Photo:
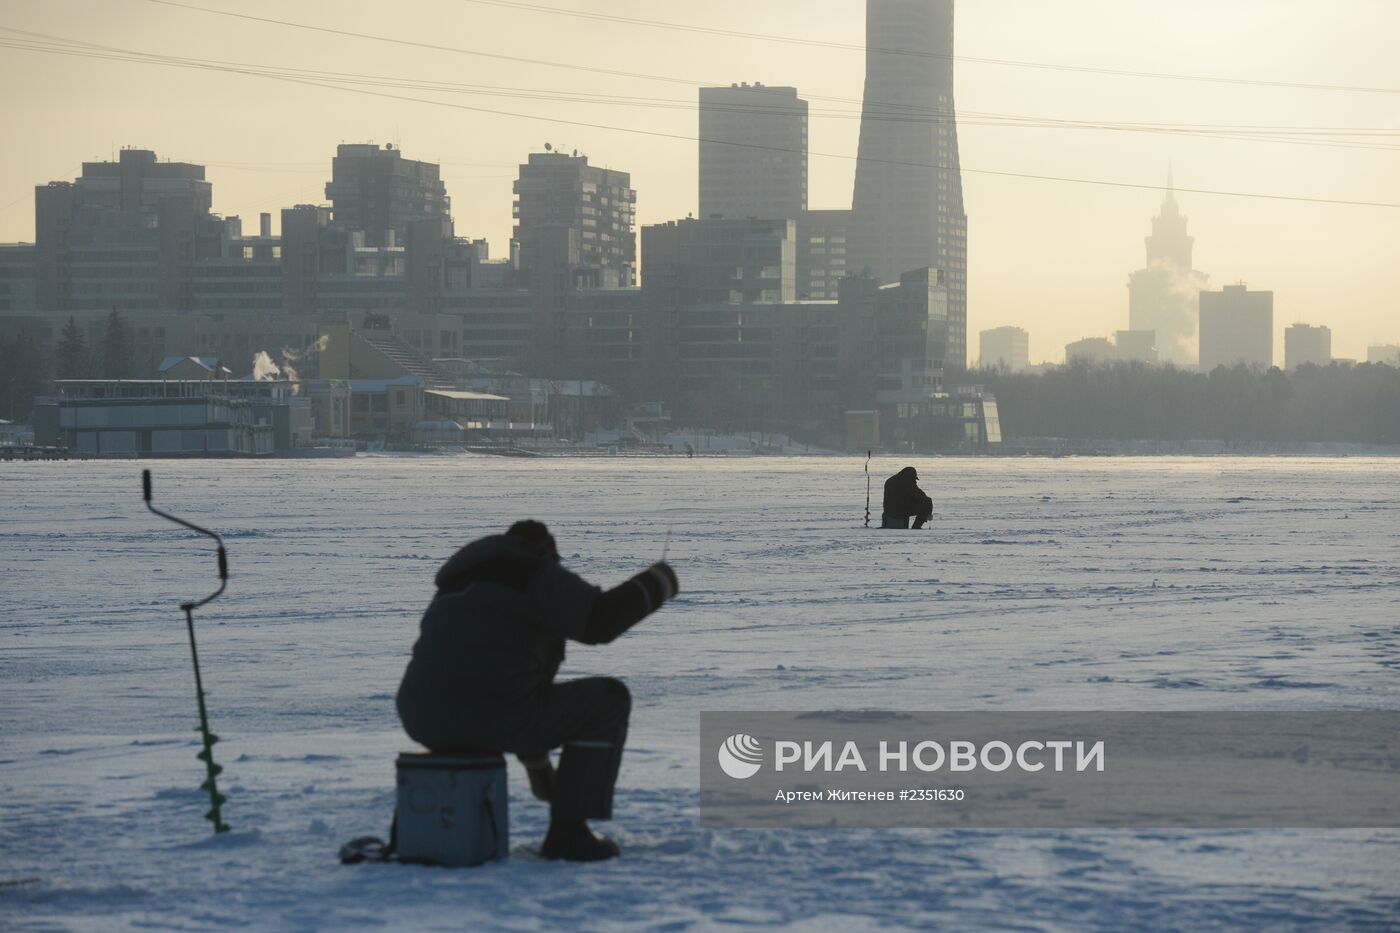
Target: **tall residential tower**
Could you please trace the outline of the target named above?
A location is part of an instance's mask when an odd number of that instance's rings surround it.
[[[866,267],[882,283],[900,282],[901,273],[930,266],[941,270],[948,289],[948,336],[947,363],[951,369],[966,366],[967,222],[963,204],[954,99],[954,0],[867,0],[866,80],[854,194],[850,270],[856,274]]]
[[[337,226],[364,230],[366,245],[376,247],[403,245],[410,226],[417,221],[430,219],[447,221],[450,216],[450,203],[438,164],[407,159],[391,144],[380,147],[374,144],[340,144],[332,164],[332,180],[326,185],[325,194],[332,204],[332,220]]]
[[[202,165],[159,161],[153,150],[123,149],[115,162],[85,162],[76,182],[54,182],[36,188],[35,201],[37,307],[51,311],[134,311],[187,309],[193,306],[191,269],[211,234],[217,239],[220,223],[211,215],[212,189]]]
[[[699,209],[701,219],[715,217],[796,220],[807,207],[808,181],[808,104],[794,88],[744,84],[699,89]]]
[[[1332,361],[1332,332],[1328,326],[1313,326],[1302,323],[1297,323],[1285,329],[1285,361],[1284,370],[1290,372],[1305,364],[1320,366],[1328,366]]]
[[[549,268],[558,267],[551,275],[567,268],[576,276],[579,270],[588,270],[592,287],[630,287],[636,284],[636,239],[634,224],[636,196],[629,173],[590,166],[586,156],[551,151],[530,153],[527,163],[521,165],[515,186],[515,239],[519,244],[521,266],[534,282]]]
[[[1273,291],[1250,291],[1243,283],[1236,285],[1227,285],[1220,291],[1204,291],[1200,292],[1199,363],[1200,371],[1207,373],[1220,366],[1231,367],[1238,364],[1264,369],[1273,367]]]

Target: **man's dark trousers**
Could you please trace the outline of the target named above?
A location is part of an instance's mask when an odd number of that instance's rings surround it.
[[[611,820],[613,794],[626,737],[631,704],[630,693],[622,681],[606,677],[594,677],[550,685],[540,702],[524,719],[522,725],[505,738],[499,751],[513,753],[526,758],[537,758],[562,745],[555,792],[551,807],[551,818],[559,820]]]

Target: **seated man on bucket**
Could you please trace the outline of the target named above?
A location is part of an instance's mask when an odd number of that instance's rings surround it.
[[[906,529],[910,527],[909,520],[914,519],[912,528],[921,529],[931,516],[933,505],[932,500],[918,486],[918,476],[915,468],[911,466],[903,469],[885,482],[882,521],[881,527],[887,529],[893,528]]]
[[[668,564],[660,562],[606,593],[561,566],[553,537],[542,523],[522,520],[503,533],[468,544],[441,567],[436,577],[437,593],[422,619],[420,635],[397,695],[397,709],[408,736],[434,752],[512,752],[526,765],[535,796],[551,803],[551,823],[541,851],[545,858],[592,862],[620,855],[616,842],[593,835],[586,820],[611,818],[612,797],[628,725],[631,698],[626,686],[615,678],[593,677],[555,684],[554,679],[564,656],[565,638],[588,644],[607,644],[676,595],[679,582]],[[550,761],[549,751],[563,746],[557,775]]]

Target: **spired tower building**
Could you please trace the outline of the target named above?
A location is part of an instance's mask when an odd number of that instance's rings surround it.
[[[850,272],[858,273],[867,268],[882,283],[896,283],[904,272],[925,267],[941,269],[948,289],[948,367],[963,368],[967,357],[967,221],[963,202],[954,100],[954,0],[867,0],[867,55],[865,89],[853,204]]]
[[[1168,191],[1159,214],[1152,221],[1152,233],[1145,238],[1147,266],[1130,274],[1129,286],[1129,330],[1155,332],[1155,344],[1161,361],[1190,366],[1196,362],[1196,340],[1198,325],[1199,293],[1209,287],[1209,276],[1192,269],[1194,238],[1187,233],[1187,218],[1181,214],[1175,197],[1173,177],[1169,169]]]

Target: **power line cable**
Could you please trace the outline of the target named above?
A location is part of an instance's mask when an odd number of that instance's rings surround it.
[[[574,17],[607,22],[751,40],[769,41],[789,44],[960,62],[1126,77],[1314,90],[1393,94],[1400,94],[1400,88],[1395,88],[1241,78],[1226,76],[1140,71],[1054,63],[947,54],[923,50],[880,47],[763,33],[756,33],[579,10],[573,10],[511,0],[461,0],[470,3],[514,10]]]
[[[151,3],[186,10],[347,37],[389,43],[408,47],[461,54],[513,62],[520,64],[530,64],[584,71],[624,78],[666,81],[673,83],[691,85],[696,83],[687,79],[673,78],[619,70],[575,65],[450,46],[339,29],[331,27],[308,24],[180,3],[173,0],[146,0]]]
[[[695,136],[563,118],[557,118],[417,97],[252,69],[173,59],[167,64],[255,76],[302,85],[362,94],[375,97],[499,116],[690,142],[712,142],[737,148],[800,154],[802,150],[788,147],[743,143],[730,140],[712,140]],[[1194,188],[1171,188],[1157,184],[1136,183],[962,167],[955,161],[948,164],[874,158],[834,153],[810,152],[810,156],[906,167],[923,168],[992,176],[1142,190],[1164,191],[1254,199],[1389,208],[1400,208],[1400,202],[1389,202],[1340,199]],[[159,64],[161,56],[147,56]],[[170,5],[168,0],[149,0]]]
[[[897,166],[956,171],[983,175],[1144,190],[1149,190],[1244,198],[1389,208],[1400,208],[1400,202],[1386,202],[1323,198],[1208,189],[1173,187],[1155,184],[1134,183],[962,167],[957,164],[943,164],[915,161],[881,159],[842,154],[810,152],[812,156]],[[795,148],[742,143],[725,140],[706,140],[700,137],[567,119],[561,119],[473,106],[358,88],[347,88],[319,82],[282,79],[327,88],[351,91],[378,97],[509,117],[691,142],[709,141],[737,147],[766,151],[796,153],[802,151]]]
[[[6,211],[28,200],[32,199],[35,195],[35,186],[30,186],[26,192],[18,197],[0,206],[0,212]],[[81,169],[81,163],[79,165],[62,173],[59,177],[65,177],[74,173]]]
[[[199,67],[227,66],[239,73],[301,77],[395,88],[507,98],[679,110],[698,110],[745,115],[794,115],[799,112],[790,107],[746,103],[730,105],[661,98],[467,84],[420,79],[262,65],[206,59],[198,60],[134,51],[0,26],[0,30],[45,40],[44,44],[0,40],[0,47],[123,61],[138,61]],[[887,116],[852,110],[816,110],[808,111],[819,118],[858,119],[875,122],[1022,128],[1107,131],[1173,135],[1330,148],[1394,150],[1400,146],[1362,141],[1397,136],[1400,132],[1373,128],[1276,127],[1223,124],[1156,124],[1066,119],[967,111],[957,119],[951,110],[935,118],[899,115]],[[94,50],[94,54],[81,54],[78,49]],[[1349,139],[1322,139],[1317,137],[1353,137]]]
[[[604,75],[687,85],[694,87],[721,86],[718,82],[708,81],[704,82],[670,76],[625,71],[547,60],[506,55],[465,48],[398,38],[253,15],[169,0],[147,0],[156,4],[196,12],[347,37],[424,49]],[[868,101],[860,99],[808,95],[810,99],[916,113],[938,112],[920,105],[890,102]]]

